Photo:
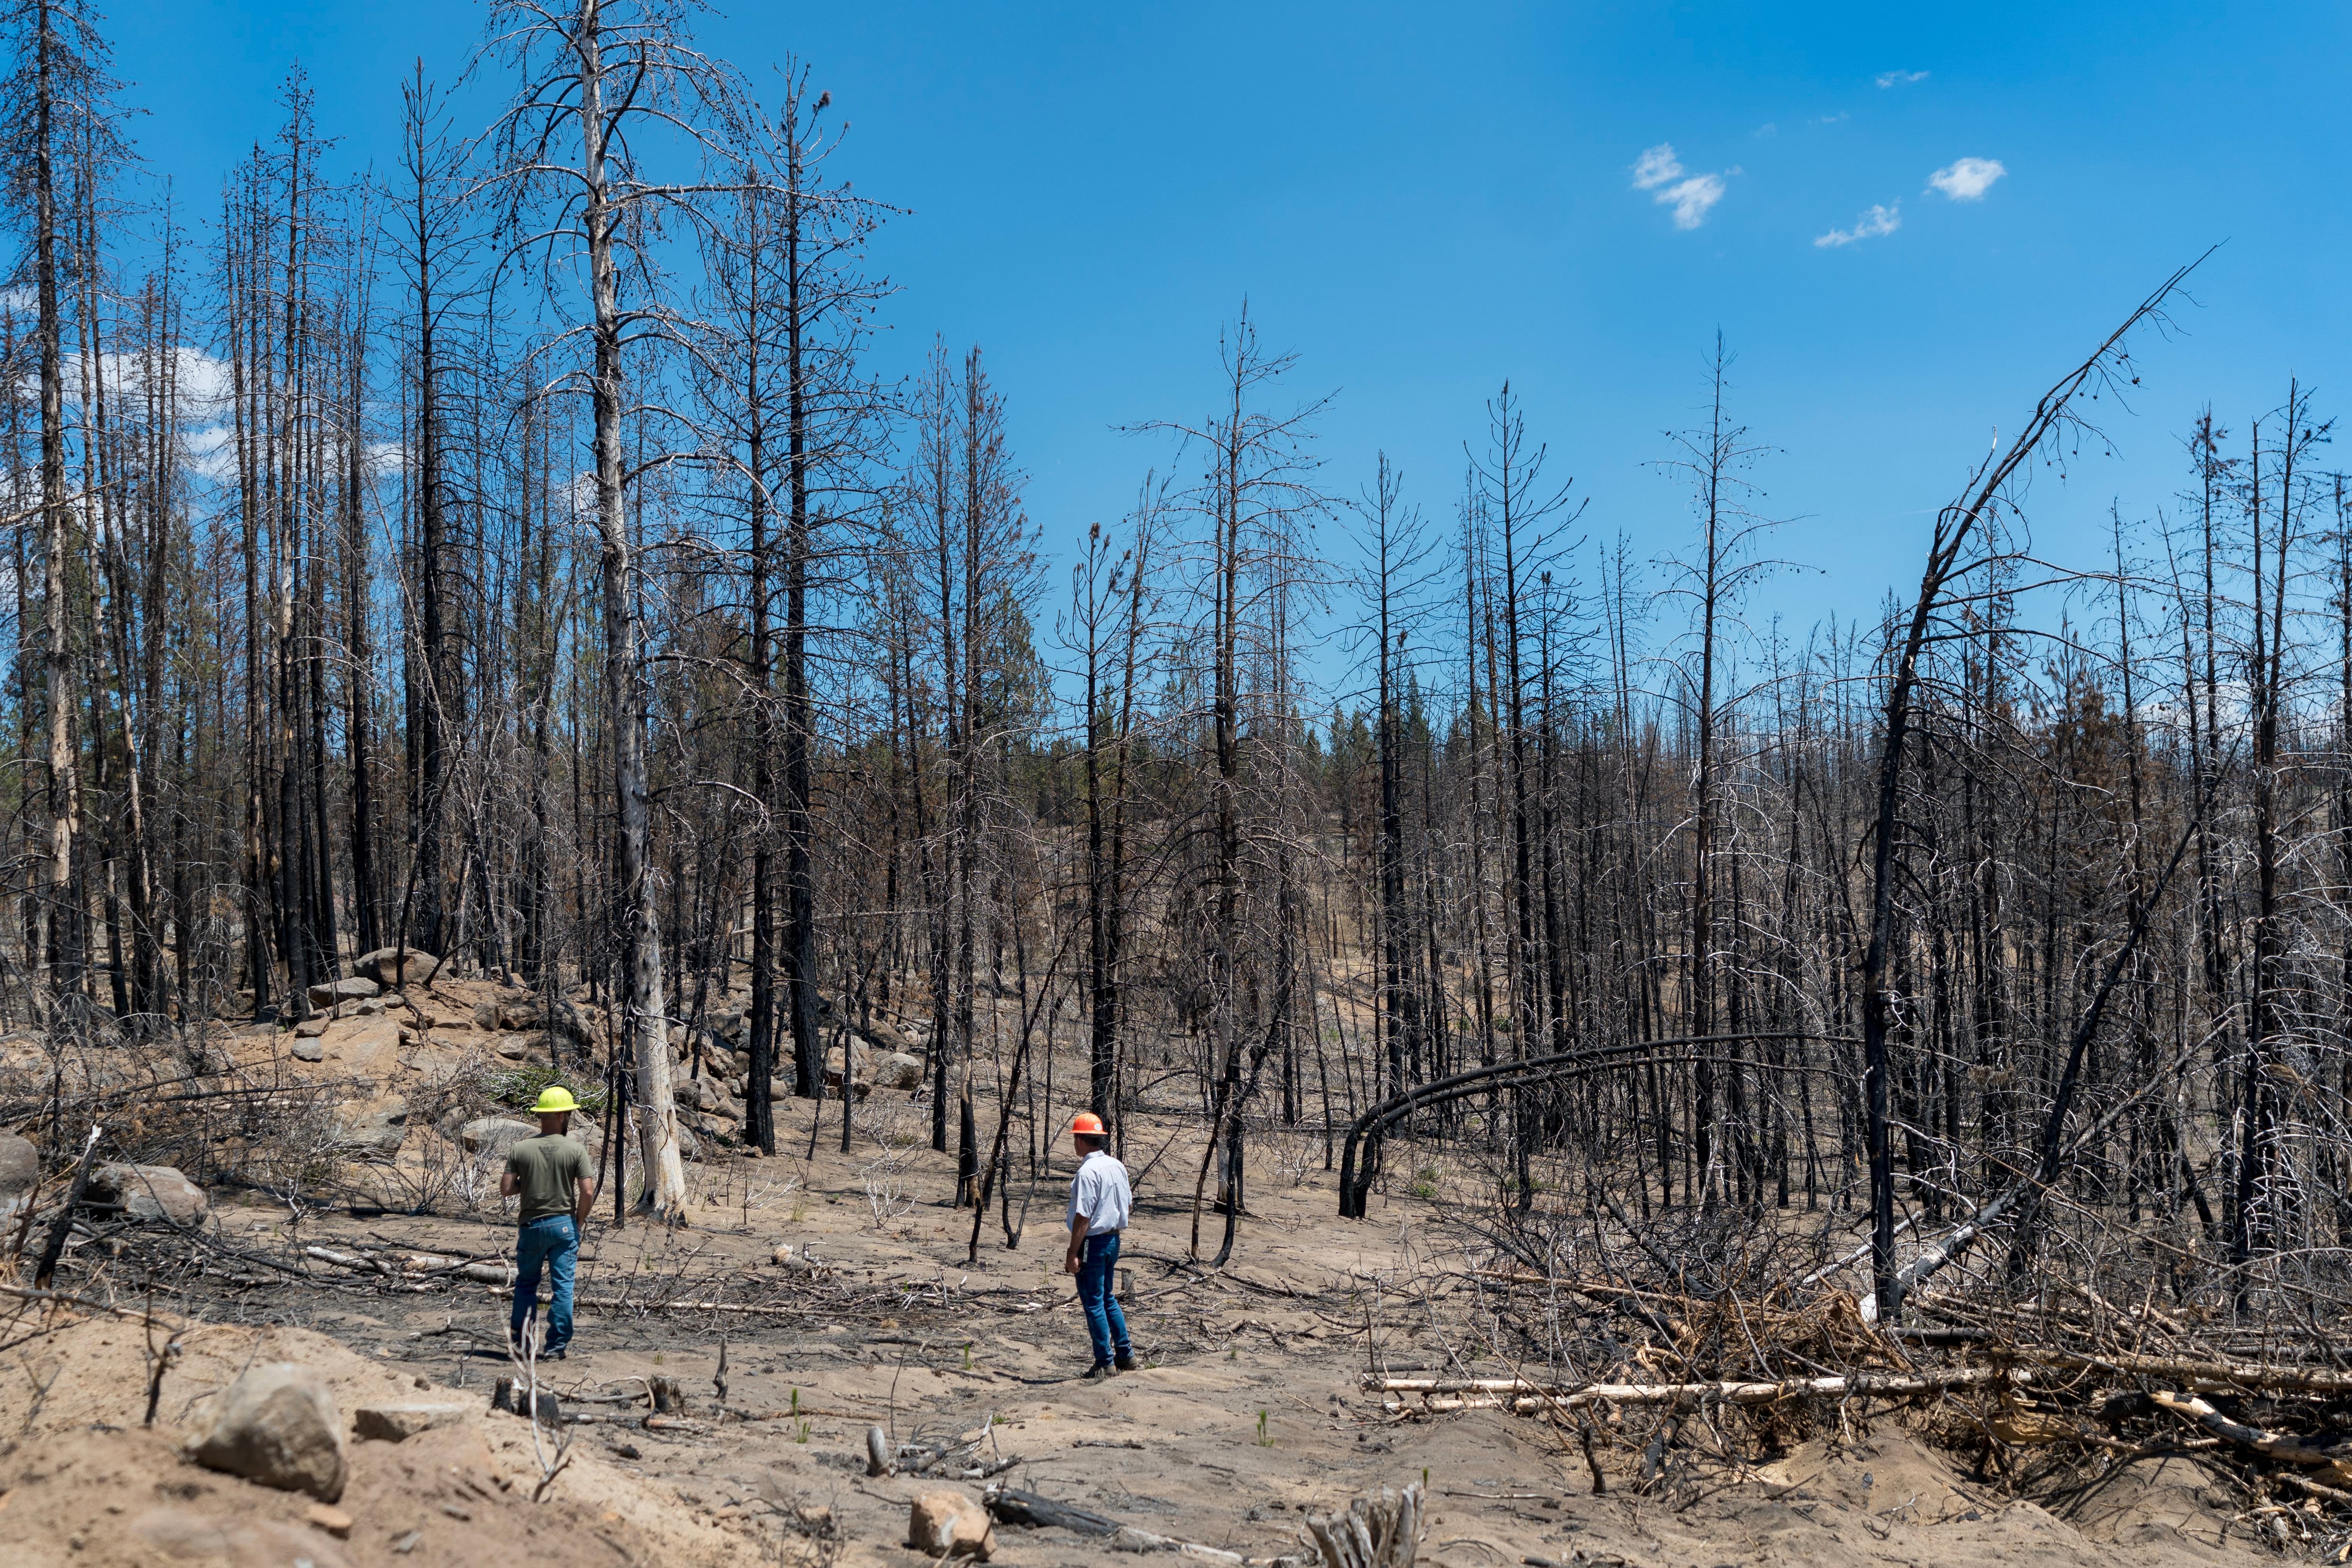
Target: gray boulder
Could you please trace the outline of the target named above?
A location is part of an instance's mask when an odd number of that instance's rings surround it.
[[[891,1022],[875,1016],[862,1024],[853,1023],[852,1027],[863,1039],[879,1050],[903,1054],[914,1052],[917,1044],[906,1032]]]
[[[489,1152],[502,1155],[520,1139],[536,1136],[538,1130],[537,1125],[502,1117],[485,1117],[467,1121],[460,1130],[457,1142],[469,1152]]]
[[[142,1221],[165,1221],[184,1226],[201,1223],[210,1211],[207,1196],[174,1167],[107,1163],[95,1168],[89,1180],[89,1195],[98,1202],[122,1204],[126,1216]]]
[[[14,1216],[28,1203],[39,1179],[40,1164],[37,1148],[26,1139],[11,1134],[0,1134],[0,1218]]]
[[[915,1056],[894,1051],[877,1053],[871,1064],[872,1081],[876,1088],[899,1089],[919,1089],[924,1084],[924,1067],[922,1061]]]
[[[492,1042],[492,1048],[499,1057],[505,1060],[520,1062],[544,1057],[546,1050],[546,1036],[542,1033],[534,1032],[500,1035]]]
[[[310,985],[307,994],[313,1006],[331,1007],[343,1001],[354,1001],[378,994],[381,988],[375,980],[363,976],[354,976]]]
[[[254,1365],[240,1374],[221,1397],[209,1429],[190,1446],[190,1458],[205,1468],[242,1477],[279,1489],[303,1491],[324,1502],[334,1502],[343,1491],[346,1459],[340,1414],[324,1378],[315,1370],[291,1362]]]
[[[354,966],[358,973],[387,984],[425,984],[432,980],[442,962],[439,958],[414,948],[407,951],[404,963],[394,963],[398,950],[388,947],[373,951],[356,959]]]
[[[304,1019],[296,1025],[294,1032],[298,1039],[316,1039],[325,1034],[330,1019],[328,1016],[321,1014]]]
[[[319,1063],[324,1059],[324,1049],[320,1040],[313,1035],[299,1037],[290,1049],[290,1054],[295,1059],[308,1063]]]
[[[732,1117],[740,1114],[734,1108],[725,1087],[715,1079],[686,1077],[674,1080],[673,1091],[679,1105],[708,1113]]]
[[[851,1075],[854,1083],[869,1081],[873,1053],[865,1046],[853,1040],[851,1044]],[[824,1076],[826,1082],[837,1088],[842,1078],[841,1049],[836,1043],[827,1049],[824,1058]]]

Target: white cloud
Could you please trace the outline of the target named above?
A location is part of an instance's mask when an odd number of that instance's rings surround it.
[[[1908,85],[1927,79],[1929,73],[1926,71],[1890,70],[1878,74],[1874,79],[1877,87],[1883,89],[1901,85]]]
[[[1954,201],[1975,201],[1982,198],[1993,184],[2007,174],[2005,166],[1998,160],[1964,156],[1928,176],[1928,185]]]
[[[1839,247],[1867,238],[1880,237],[1895,232],[1900,226],[1899,202],[1893,206],[1875,204],[1861,215],[1853,228],[1847,230],[1832,229],[1814,240],[1816,247]]]
[[[1675,226],[1685,230],[1695,229],[1703,224],[1708,212],[1726,194],[1726,184],[1720,175],[1710,174],[1689,178],[1658,194],[1656,200],[1673,205]]]
[[[1685,231],[1702,226],[1709,210],[1721,200],[1727,190],[1723,174],[1687,174],[1670,143],[1661,143],[1644,151],[1633,167],[1633,183],[1635,189],[1653,191],[1654,202],[1672,207],[1674,226]],[[1738,174],[1738,168],[1724,173]]]
[[[1670,143],[1661,143],[1644,151],[1633,167],[1633,182],[1634,188],[1647,190],[1682,177],[1685,172]]]

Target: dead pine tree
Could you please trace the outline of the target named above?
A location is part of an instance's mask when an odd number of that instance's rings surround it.
[[[653,877],[639,550],[629,512],[632,464],[625,454],[629,344],[666,318],[658,287],[641,250],[659,217],[701,228],[719,187],[691,178],[667,180],[637,163],[637,148],[681,132],[717,158],[742,143],[742,93],[730,70],[691,47],[685,6],[661,0],[615,5],[585,0],[565,12],[519,2],[492,7],[488,49],[514,78],[517,90],[492,127],[500,166],[495,178],[514,253],[547,257],[551,289],[568,284],[590,362],[565,369],[592,408],[595,529],[601,547],[606,689],[617,818],[614,864],[626,1036],[634,1061],[646,1202],[667,1222],[688,1218],[664,1000],[661,921]],[[584,260],[585,278],[557,272],[556,246]],[[636,284],[625,306],[620,289],[624,268]],[[646,144],[630,134],[641,123],[648,130]]]
[[[1243,854],[1254,797],[1243,774],[1250,654],[1273,652],[1286,638],[1290,601],[1284,595],[1306,563],[1304,530],[1330,505],[1312,481],[1317,464],[1309,450],[1313,423],[1328,404],[1328,395],[1280,411],[1262,405],[1295,365],[1295,355],[1267,351],[1245,309],[1223,339],[1219,406],[1198,422],[1160,421],[1136,428],[1178,437],[1206,470],[1191,500],[1205,534],[1199,542],[1200,658],[1207,664],[1209,752],[1205,794],[1212,847],[1201,962],[1211,1016],[1210,1058],[1206,1064],[1209,1129],[1195,1182],[1189,1257],[1199,1259],[1201,1218],[1210,1173],[1222,1155],[1228,1174],[1225,1237],[1219,1262],[1231,1252],[1242,1203],[1238,1184],[1252,1051],[1260,1058],[1275,1043],[1256,998],[1272,998],[1291,983],[1290,913],[1283,887],[1266,889]],[[1244,918],[1246,899],[1274,894],[1270,909],[1254,909],[1255,934],[1275,934],[1274,973]],[[1280,668],[1279,658],[1258,667],[1265,672]]]
[[[1723,830],[1722,749],[1738,697],[1727,694],[1740,604],[1748,588],[1781,563],[1755,555],[1756,543],[1775,524],[1752,511],[1756,488],[1747,476],[1764,452],[1728,415],[1727,374],[1732,360],[1718,331],[1707,368],[1707,425],[1668,437],[1681,453],[1663,467],[1689,484],[1698,535],[1693,555],[1661,562],[1666,576],[1660,597],[1688,608],[1689,647],[1670,665],[1669,695],[1685,716],[1690,734],[1689,879],[1688,922],[1681,984],[1685,1004],[1684,1034],[1696,1037],[1717,1035],[1728,969],[1718,836]],[[1728,1182],[1713,1136],[1718,1125],[1745,1137],[1749,1126],[1739,1068],[1730,1068],[1728,1118],[1718,1115],[1717,1065],[1704,1055],[1693,1065],[1691,1128],[1700,1205],[1711,1208],[1734,1181],[1743,1200],[1758,1173],[1743,1150]],[[1729,1027],[1736,1032],[1741,1022],[1735,1009]]]

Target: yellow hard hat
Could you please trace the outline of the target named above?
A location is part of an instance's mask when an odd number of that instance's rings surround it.
[[[561,1085],[551,1084],[543,1089],[531,1109],[534,1115],[546,1115],[576,1111],[579,1106],[571,1090]]]

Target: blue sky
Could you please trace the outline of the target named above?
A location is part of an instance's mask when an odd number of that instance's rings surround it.
[[[1736,353],[1735,412],[1766,445],[1764,510],[1797,518],[1776,549],[1824,573],[1765,589],[1759,612],[1872,614],[1888,585],[1914,580],[1926,523],[1990,441],[2165,272],[2221,240],[2171,342],[2146,342],[2136,410],[2105,416],[2123,460],[2086,462],[2035,495],[2038,538],[2051,554],[2095,560],[2109,498],[2144,516],[2180,482],[2178,436],[2209,398],[2237,433],[2299,374],[2332,413],[2346,336],[2347,14],[2342,6],[1439,5],[955,5],[867,3],[841,8],[753,6],[706,18],[701,36],[772,91],[769,63],[796,52],[853,124],[840,166],[865,193],[912,210],[884,231],[876,258],[897,283],[883,359],[910,367],[932,335],[983,346],[1010,405],[1034,516],[1055,545],[1118,513],[1164,451],[1112,426],[1203,412],[1213,394],[1218,334],[1245,297],[1268,342],[1298,353],[1297,393],[1337,392],[1321,439],[1328,489],[1352,495],[1385,447],[1433,519],[1448,521],[1484,399],[1509,376],[1560,476],[1575,475],[1595,535],[1628,532],[1642,557],[1681,547],[1690,531],[1662,432],[1701,413],[1704,355],[1719,327]],[[416,55],[445,82],[461,71],[481,24],[473,5],[304,6],[139,0],[110,14],[143,156],[202,206],[244,147],[274,131],[278,83],[300,60],[348,166],[393,161],[400,83]],[[1929,176],[1968,157],[2005,170],[1975,201],[1935,192]],[[1710,174],[1723,193],[1693,228],[1654,196]],[[1684,174],[1639,190],[1636,162],[1668,144]],[[1830,247],[1877,206],[1900,226]]]

